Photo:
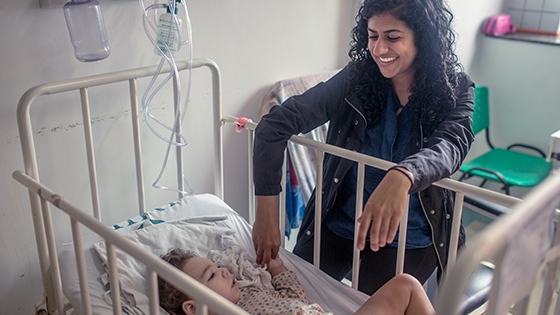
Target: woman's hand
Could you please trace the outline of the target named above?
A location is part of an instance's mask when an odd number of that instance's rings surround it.
[[[277,196],[257,196],[257,209],[255,221],[253,225],[252,234],[253,242],[256,253],[256,263],[262,266],[269,264],[271,260],[277,258],[281,242],[278,218],[278,209]]]
[[[408,192],[412,185],[410,178],[406,175],[397,170],[390,170],[385,176],[369,198],[364,208],[362,215],[358,219],[359,225],[357,245],[359,250],[363,250],[365,246],[367,232],[370,230],[370,248],[374,251],[378,251],[380,247],[384,247],[388,243],[392,243],[398,230],[400,220],[404,210],[408,196]]]

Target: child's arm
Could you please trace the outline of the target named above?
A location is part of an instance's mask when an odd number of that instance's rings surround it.
[[[288,270],[283,263],[283,262],[278,255],[276,258],[271,260],[268,264],[267,266],[268,270],[272,277],[274,277],[278,274]]]
[[[306,295],[301,284],[297,278],[296,274],[292,271],[288,270],[284,265],[282,260],[278,257],[270,261],[268,265],[268,270],[272,276],[272,283],[277,292],[284,297],[289,298],[294,298],[299,300],[308,305],[308,300]]]

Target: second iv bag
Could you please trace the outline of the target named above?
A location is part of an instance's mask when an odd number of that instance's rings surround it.
[[[70,36],[73,45],[76,58],[80,61],[87,62],[102,60],[108,57],[110,52],[105,26],[100,5],[97,0],[72,0],[64,5],[64,13]]]
[[[167,8],[167,13],[161,14],[158,20],[157,39],[157,47],[154,48],[154,53],[160,56],[160,50],[166,55],[169,51],[174,57],[176,53],[180,48],[179,45],[179,32],[181,25],[182,21],[177,16],[178,6],[175,6],[174,14],[172,14],[169,6],[165,5]],[[175,18],[177,19],[175,22]]]

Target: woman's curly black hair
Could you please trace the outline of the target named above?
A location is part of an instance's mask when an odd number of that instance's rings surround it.
[[[352,29],[352,39],[348,55],[351,59],[349,70],[349,81],[355,93],[364,101],[366,114],[369,123],[376,124],[380,119],[380,113],[386,105],[387,88],[391,81],[383,76],[368,49],[368,33],[367,28],[369,19],[373,16],[388,13],[406,24],[414,32],[414,41],[417,48],[415,82],[411,90],[410,100],[414,105],[416,115],[427,134],[431,134],[448,111],[455,106],[456,95],[459,82],[459,73],[463,70],[454,51],[456,38],[452,26],[453,15],[446,5],[445,0],[364,0],[356,18],[357,25]]]

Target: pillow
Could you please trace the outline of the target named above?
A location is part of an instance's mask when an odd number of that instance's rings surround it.
[[[117,233],[126,234],[149,226],[161,224],[165,221],[171,221],[182,218],[191,218],[205,216],[225,216],[230,220],[229,225],[235,230],[245,230],[250,232],[245,233],[244,242],[250,244],[251,240],[250,228],[247,222],[217,196],[210,194],[201,194],[188,196],[181,199],[156,208],[143,215],[136,216],[113,225]],[[86,272],[88,279],[88,287],[93,314],[112,314],[112,307],[103,299],[106,292],[102,275],[106,272],[103,263],[93,245],[103,239],[98,235],[93,233],[82,238],[86,265]],[[62,245],[58,256],[64,294],[78,314],[84,314],[75,256],[73,243],[66,243]]]
[[[124,236],[148,252],[160,256],[175,248],[191,250],[205,258],[210,250],[225,250],[235,237],[236,232],[227,224],[227,217],[222,216],[182,219],[161,224],[147,226],[141,229],[133,231]],[[146,274],[145,265],[117,247],[116,254],[119,276],[119,280],[123,291],[130,292],[145,292],[145,283]],[[105,265],[107,265],[107,254],[105,240],[93,245]]]

